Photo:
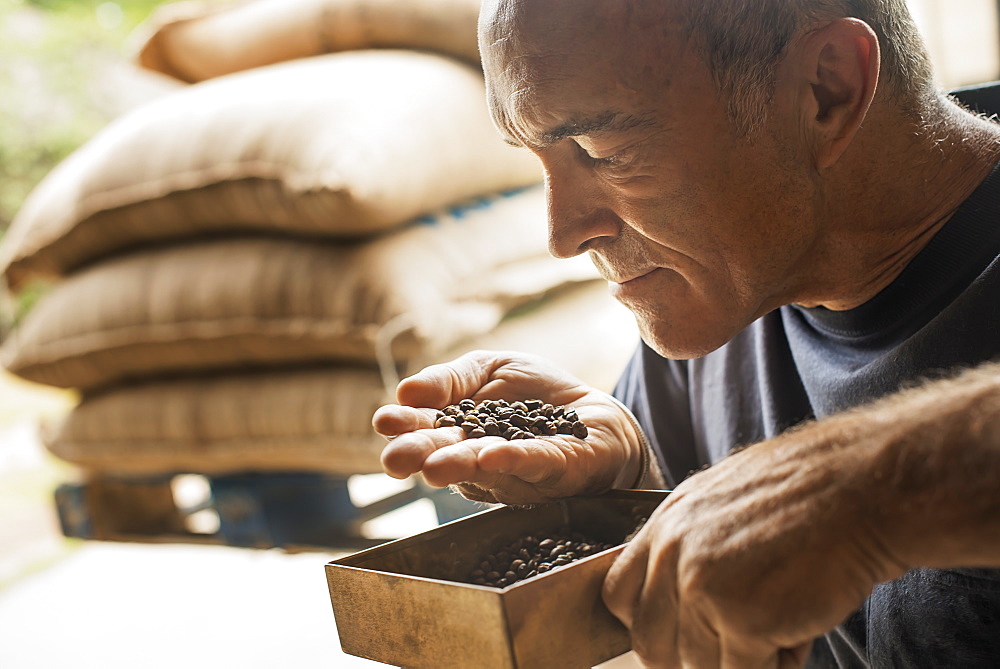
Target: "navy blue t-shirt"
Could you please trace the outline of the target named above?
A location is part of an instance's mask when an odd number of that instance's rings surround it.
[[[669,484],[676,485],[692,471],[722,459],[732,448],[768,439],[805,420],[821,417],[880,398],[917,381],[1000,358],[1000,170],[998,166],[890,286],[859,308],[841,312],[789,305],[765,315],[720,349],[698,360],[668,361],[641,344],[613,393],[634,412],[654,447]],[[817,640],[809,667],[1000,667],[1000,570],[918,570],[876,587],[862,608],[824,639]]]

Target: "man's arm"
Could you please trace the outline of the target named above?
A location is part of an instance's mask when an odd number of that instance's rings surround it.
[[[862,412],[846,417],[848,427],[859,433],[866,430],[875,431],[871,438],[879,448],[875,464],[877,475],[884,478],[883,489],[888,493],[886,502],[896,522],[887,531],[887,542],[899,560],[909,566],[940,567],[1000,567],[1000,364],[988,364],[953,378],[895,395]]]
[[[899,394],[875,404],[814,422],[737,453],[680,484],[613,565],[605,584],[605,600],[612,611],[631,629],[636,652],[654,666],[778,666],[799,666],[806,656],[810,640],[835,627],[861,604],[877,583],[896,578],[912,567],[1000,566],[1000,365],[994,364]]]

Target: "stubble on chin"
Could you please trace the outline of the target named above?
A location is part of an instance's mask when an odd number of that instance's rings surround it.
[[[633,305],[625,305],[633,314],[643,341],[662,357],[675,360],[689,360],[703,357],[722,347],[738,334],[739,329],[730,327],[724,323],[700,323],[696,320],[674,315],[675,320],[664,318],[663,314],[653,312],[647,308],[637,308]]]

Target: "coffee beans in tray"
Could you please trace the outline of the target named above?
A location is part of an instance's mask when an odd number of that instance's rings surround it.
[[[439,411],[436,417],[435,427],[460,425],[470,439],[488,436],[498,436],[508,440],[529,439],[539,436],[568,435],[583,439],[588,436],[587,426],[579,418],[575,410],[561,406],[556,406],[537,399],[509,402],[505,400],[487,400],[477,403],[470,399],[464,399],[456,405],[450,405]]]
[[[479,585],[485,585],[502,588],[512,584],[569,564],[574,561],[613,547],[617,545],[593,540],[580,533],[564,531],[542,538],[529,535],[501,548],[488,556],[469,575],[468,582]]]

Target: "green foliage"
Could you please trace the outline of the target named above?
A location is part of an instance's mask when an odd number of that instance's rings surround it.
[[[23,0],[23,4],[51,12],[67,13],[88,16],[93,14],[97,7],[103,4],[108,4],[106,0]],[[164,0],[119,0],[111,4],[117,4],[123,11],[130,23],[134,23],[138,20],[147,16],[157,5],[162,4]]]
[[[52,168],[109,122],[115,115],[100,87],[102,74],[113,64],[127,57],[125,52],[128,34],[163,0],[121,0],[117,2],[102,0],[0,0],[0,232],[4,231],[28,194]]]

